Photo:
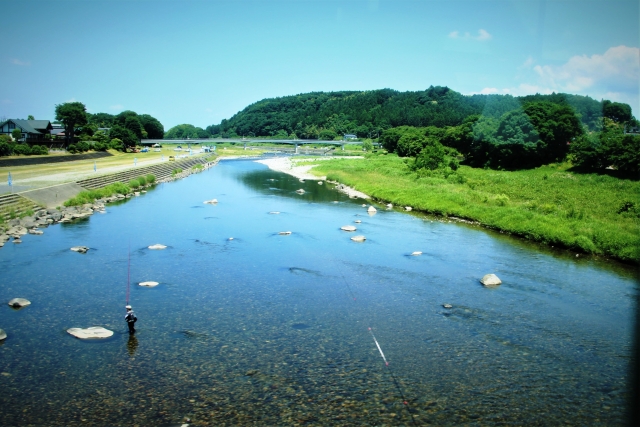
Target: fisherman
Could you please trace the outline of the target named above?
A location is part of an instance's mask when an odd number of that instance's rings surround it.
[[[137,320],[137,318],[133,311],[131,306],[127,304],[126,308],[127,312],[125,316],[125,319],[127,323],[129,329],[129,333],[131,334],[135,333],[135,330],[134,325]]]

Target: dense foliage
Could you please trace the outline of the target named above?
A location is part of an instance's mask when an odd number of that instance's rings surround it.
[[[147,114],[138,115],[135,111],[127,110],[115,115],[104,113],[88,114],[88,124],[82,128],[80,138],[86,141],[94,141],[99,143],[96,149],[101,149],[112,148],[122,150],[133,147],[142,139],[162,139],[164,136],[164,126],[155,118]],[[105,128],[109,131],[103,131],[99,128]],[[118,139],[114,144],[113,139]],[[109,137],[106,141],[104,136]]]
[[[332,139],[331,135],[355,134],[361,138],[375,138],[386,129],[402,126],[424,127],[433,126],[437,127],[458,126],[469,116],[476,115],[498,119],[507,112],[521,108],[524,104],[543,101],[558,105],[570,106],[589,128],[595,128],[602,115],[603,104],[588,97],[567,94],[535,95],[517,98],[509,95],[479,95],[465,96],[446,87],[432,87],[424,91],[404,92],[387,89],[359,92],[352,91],[336,92],[316,92],[262,100],[251,105],[227,120],[223,120],[220,124],[207,127],[207,132],[212,135],[228,137],[245,136],[268,137],[278,135],[285,136],[293,134],[300,138],[311,139]]]
[[[207,138],[211,135],[207,131],[201,128],[194,126],[190,124],[181,124],[173,127],[168,130],[165,134],[165,139],[190,139]]]
[[[23,155],[48,155],[49,153],[48,148],[44,146],[39,145],[35,145],[31,146],[25,143],[20,143],[13,140],[7,135],[0,135],[0,156]]]
[[[80,102],[69,102],[61,104],[55,106],[55,119],[62,123],[65,129],[65,136],[67,144],[73,143],[75,133],[78,128],[87,124],[88,119],[85,105]]]

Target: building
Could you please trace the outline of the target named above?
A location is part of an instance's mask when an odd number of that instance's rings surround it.
[[[50,137],[53,128],[49,120],[32,120],[10,119],[0,123],[0,134],[9,135],[10,137],[15,129],[20,129],[22,136],[21,141],[34,144],[48,141]]]
[[[344,140],[353,140],[358,138],[357,135],[353,134],[344,134],[343,137]]]

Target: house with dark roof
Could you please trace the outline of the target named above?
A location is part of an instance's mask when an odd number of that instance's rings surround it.
[[[10,119],[0,123],[0,134],[11,135],[15,128],[20,129],[22,136],[22,141],[29,143],[41,142],[48,138],[46,135],[50,135],[53,128],[49,120],[32,120]]]

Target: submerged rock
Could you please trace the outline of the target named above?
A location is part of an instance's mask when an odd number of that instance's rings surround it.
[[[360,242],[364,242],[366,239],[366,237],[362,235],[358,235],[358,236],[351,237],[352,242],[353,241]]]
[[[346,225],[341,227],[341,230],[351,232],[356,231],[356,227],[351,225]]]
[[[318,181],[318,184],[321,185],[323,184],[323,181]]]
[[[358,219],[359,220],[355,220],[354,222],[359,224],[359,223],[363,222],[362,221]]]
[[[217,204],[218,202],[218,200],[216,199],[213,199],[205,201],[202,203],[207,204]]]
[[[377,209],[375,207],[371,206],[369,206],[369,209],[368,207],[367,212],[372,213],[378,212],[377,211]]]
[[[289,235],[293,232],[289,231],[282,231],[277,234],[281,235]]]
[[[160,244],[156,244],[148,246],[148,249],[155,250],[162,250],[167,248],[167,246]]]
[[[113,331],[106,329],[102,327],[90,327],[85,329],[81,328],[71,328],[67,330],[68,333],[80,339],[102,339],[110,337],[113,335]]]
[[[303,189],[300,189],[296,190],[296,193],[300,194],[304,194],[305,192],[305,190]]]
[[[160,282],[150,281],[144,281],[146,282],[141,282],[140,281],[139,286],[148,287],[154,287],[158,285],[159,283]]]
[[[269,214],[280,214],[280,212],[278,211],[273,211],[269,212]]]
[[[443,307],[447,309],[451,309],[452,307],[452,305],[447,303],[443,304]]]
[[[483,285],[487,287],[494,287],[499,285],[503,282],[494,274],[487,274],[480,280]]]
[[[0,341],[6,339],[7,337],[7,336],[6,332],[2,329],[0,329]]]
[[[70,248],[70,250],[76,252],[81,253],[85,253],[91,248],[84,246],[77,246]]]
[[[8,305],[15,308],[21,308],[29,305],[32,303],[28,300],[23,298],[14,298],[8,302]]]
[[[413,256],[417,256],[422,255],[422,252],[420,251],[415,251],[410,254]]]

